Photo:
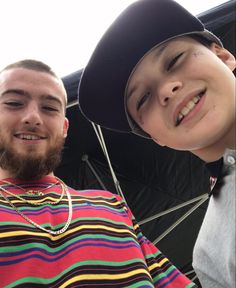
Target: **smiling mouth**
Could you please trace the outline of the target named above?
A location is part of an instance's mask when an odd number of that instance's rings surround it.
[[[192,98],[181,110],[178,115],[176,122],[176,126],[178,126],[183,120],[194,108],[199,102],[202,96],[205,94],[206,90],[206,89],[202,91],[198,94],[198,95]]]
[[[46,137],[42,137],[37,135],[27,134],[16,134],[15,137],[22,140],[28,140],[32,141],[33,140],[37,140],[46,139]]]

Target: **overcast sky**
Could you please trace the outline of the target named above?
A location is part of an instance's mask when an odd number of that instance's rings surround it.
[[[0,39],[0,69],[9,64],[16,61],[27,58],[31,58],[43,61],[50,65],[57,73],[61,77],[68,75],[79,69],[83,68],[86,64],[96,44],[106,29],[119,14],[122,10],[135,0],[0,0],[0,24],[1,30]],[[176,0],[195,15],[214,7],[226,1],[227,0]]]

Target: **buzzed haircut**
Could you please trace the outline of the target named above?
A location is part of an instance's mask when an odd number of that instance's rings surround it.
[[[47,73],[59,80],[60,80],[64,88],[65,89],[63,82],[59,76],[55,73],[51,67],[44,63],[44,62],[32,59],[23,59],[25,60],[21,60],[8,65],[0,71],[0,75],[3,71],[5,71],[16,68],[22,68],[32,70],[39,72],[42,72]],[[65,99],[66,103],[64,104],[67,104],[67,96],[66,89],[65,92]]]
[[[44,63],[40,61],[32,59],[23,59],[25,60],[18,61],[14,63],[7,65],[4,69],[0,71],[0,73],[6,70],[9,70],[15,68],[23,68],[33,70],[40,72],[44,72],[49,74],[59,79],[60,79],[52,69],[51,67]]]

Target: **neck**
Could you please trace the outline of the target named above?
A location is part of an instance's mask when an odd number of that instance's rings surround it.
[[[5,169],[0,168],[0,181],[1,179],[12,178],[16,178],[15,175],[11,174],[8,170],[3,170]],[[54,176],[54,173],[52,172],[46,175],[42,175],[45,176]],[[36,179],[31,179],[32,181]],[[22,180],[24,180],[23,178]]]

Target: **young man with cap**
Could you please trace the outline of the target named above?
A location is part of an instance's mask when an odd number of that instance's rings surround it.
[[[175,268],[161,252],[143,236],[130,210],[122,198],[109,192],[95,190],[77,191],[69,187],[60,179],[55,176],[53,171],[60,162],[61,154],[68,129],[68,121],[65,116],[67,97],[63,83],[47,65],[39,61],[26,59],[9,65],[0,72],[0,265],[1,269],[0,282],[1,287],[149,287],[184,288],[197,286]]]
[[[104,127],[119,131],[130,132],[154,140],[157,144],[179,150],[190,151],[206,162],[213,162],[223,157],[224,161],[223,184],[218,193],[212,196],[194,249],[193,260],[193,265],[203,287],[235,287],[235,132],[236,107],[235,90],[235,78],[232,72],[235,68],[235,58],[228,50],[224,49],[220,40],[213,34],[207,30],[199,20],[174,1],[170,0],[140,0],[131,5],[117,18],[104,35],[98,44],[82,76],[79,88],[79,103],[82,111],[88,119]]]

